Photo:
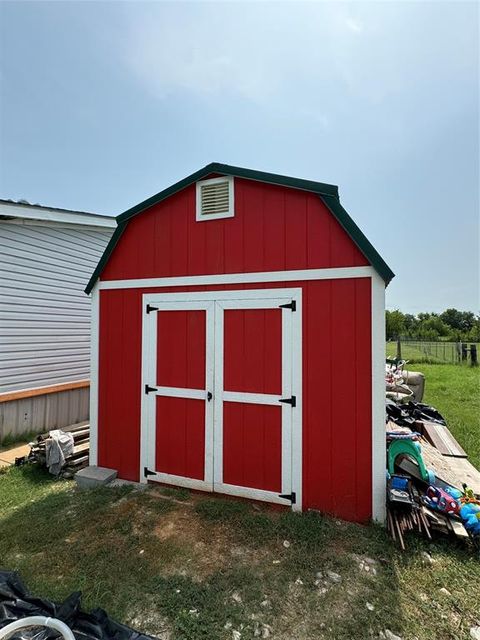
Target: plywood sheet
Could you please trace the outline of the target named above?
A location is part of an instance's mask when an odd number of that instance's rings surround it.
[[[432,422],[422,421],[422,432],[425,437],[435,448],[439,450],[442,455],[449,456],[467,458],[467,455],[446,426]]]

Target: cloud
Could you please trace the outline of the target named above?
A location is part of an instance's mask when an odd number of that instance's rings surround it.
[[[356,33],[362,33],[364,29],[362,24],[358,21],[354,19],[351,17],[347,17],[345,23],[348,29]]]
[[[363,24],[358,18],[351,16],[341,3],[248,3],[153,3],[149,5],[137,3],[123,5],[128,26],[124,60],[128,68],[147,90],[163,99],[178,91],[209,99],[219,96],[236,96],[262,105],[274,97],[294,94],[299,85],[311,86],[312,80],[328,82],[337,59],[341,61],[346,54],[350,55],[353,42],[363,30]]]
[[[322,131],[335,127],[367,126],[375,120],[377,132],[388,131],[398,143],[415,134],[411,123],[417,121],[419,106],[445,102],[446,77],[461,87],[468,81],[473,63],[467,63],[461,47],[455,45],[449,35],[451,24],[456,31],[464,31],[465,16],[446,3],[436,10],[443,16],[433,30],[431,3],[308,2],[284,3],[182,2],[118,3],[124,17],[118,47],[123,66],[141,89],[162,101],[195,100],[232,109],[251,105],[284,122],[306,117]],[[429,128],[436,118],[437,111],[425,106],[422,126]],[[465,92],[456,92],[454,106]],[[464,39],[473,37],[471,29]]]

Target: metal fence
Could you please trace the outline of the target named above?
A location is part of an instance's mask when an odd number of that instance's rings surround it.
[[[406,338],[402,338],[399,340],[393,340],[387,341],[387,346],[386,350],[387,356],[392,357],[397,356],[413,362],[423,362],[477,365],[477,355],[480,349],[480,343],[470,343],[414,340]]]

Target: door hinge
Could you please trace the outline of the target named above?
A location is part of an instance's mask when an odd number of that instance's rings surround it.
[[[292,407],[296,407],[296,396],[292,394],[291,398],[279,399],[279,402],[286,404],[290,404]]]
[[[148,314],[153,311],[158,311],[159,309],[149,304],[147,304],[146,309],[146,313]]]
[[[150,476],[155,475],[155,472],[150,470],[145,466],[144,469],[144,477],[146,477]]]
[[[158,390],[155,388],[157,387],[152,387],[147,384],[145,386],[145,394],[149,394],[150,392]]]
[[[297,493],[293,492],[289,494],[279,494],[279,497],[283,499],[290,500],[291,504],[296,504],[296,494]]]
[[[296,311],[296,302],[297,301],[293,300],[289,303],[278,306],[281,308],[291,309],[292,313]]]

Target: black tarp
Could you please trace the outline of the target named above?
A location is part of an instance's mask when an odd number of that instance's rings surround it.
[[[446,426],[446,422],[442,415],[433,407],[425,404],[411,401],[405,404],[398,404],[391,400],[386,400],[386,408],[387,418],[400,426],[407,426],[412,427],[416,420],[423,420],[437,423]]]
[[[63,603],[54,603],[42,598],[36,597],[30,594],[16,572],[6,571],[0,571],[0,628],[16,620],[30,616],[45,616],[57,618],[69,626],[75,636],[76,640],[155,640],[150,636],[139,633],[130,628],[111,619],[103,609],[96,609],[90,613],[83,612],[80,607],[81,603],[81,592],[73,592]],[[58,633],[53,630],[47,630],[40,632],[37,627],[35,634],[36,640],[53,640],[59,637]],[[19,640],[26,640],[32,638],[32,632],[20,630],[12,637]]]

